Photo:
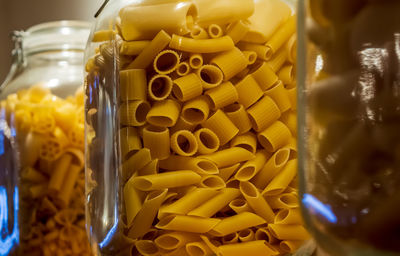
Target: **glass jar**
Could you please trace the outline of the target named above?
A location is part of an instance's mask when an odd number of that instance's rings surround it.
[[[400,224],[398,216],[400,209],[398,204],[400,179],[399,153],[400,146],[399,55],[400,39],[400,26],[398,21],[399,1],[340,0],[336,1],[322,0],[307,0],[300,2],[299,50],[299,66],[298,79],[300,87],[299,118],[299,146],[301,195],[306,222],[320,245],[331,255],[398,255],[400,251]]]
[[[12,67],[5,81],[0,87],[0,227],[1,234],[0,243],[0,255],[60,255],[60,253],[71,253],[71,255],[90,255],[90,248],[85,230],[84,205],[84,143],[83,68],[83,57],[90,24],[76,21],[60,21],[36,25],[23,32],[14,32],[13,39],[15,44]]]
[[[98,255],[232,255],[233,251],[240,255],[277,255],[295,251],[309,236],[303,227],[297,200],[296,106],[295,61],[295,16],[290,4],[280,0],[195,0],[191,1],[165,0],[121,1],[109,1],[102,11],[92,31],[86,54],[86,132],[87,222],[92,246]]]

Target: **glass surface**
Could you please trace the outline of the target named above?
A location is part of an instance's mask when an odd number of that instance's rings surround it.
[[[45,115],[53,116],[56,111],[63,115],[62,108],[69,104],[66,100],[67,96],[75,101],[75,92],[83,85],[83,58],[86,42],[89,32],[89,26],[86,22],[70,21],[61,21],[41,24],[24,31],[15,32],[13,38],[15,45],[13,52],[13,63],[7,78],[0,86],[0,234],[0,255],[56,255],[61,246],[55,244],[61,233],[68,230],[61,228],[54,221],[54,212],[69,209],[69,205],[62,206],[56,202],[60,194],[46,192],[48,181],[52,175],[54,164],[49,160],[46,173],[42,172],[44,160],[39,157],[41,142],[52,136],[43,131],[32,129],[36,114],[40,112]],[[84,189],[82,172],[80,177],[82,186],[80,202],[81,211],[71,224],[75,225],[80,220],[84,220]],[[60,233],[48,234],[54,224],[59,229]],[[37,88],[38,97],[35,101],[31,95],[33,88]],[[81,248],[88,245],[83,236]],[[79,233],[85,235],[84,226],[79,228]],[[67,129],[63,129],[58,134],[68,133]],[[45,95],[52,98],[47,98],[48,106],[44,99]],[[59,101],[58,110],[53,107]],[[80,151],[83,158],[83,147],[76,152]],[[63,250],[71,248],[66,244]],[[58,120],[55,124],[58,128],[60,124]],[[34,197],[34,193],[41,196]],[[50,250],[45,251],[45,247]]]
[[[396,255],[400,253],[399,191],[400,179],[399,151],[400,141],[400,103],[399,99],[400,29],[398,12],[400,8],[399,1],[330,0],[305,0],[299,2],[299,70],[298,75],[299,89],[299,146],[301,197],[306,221],[316,240],[328,252],[333,255]]]

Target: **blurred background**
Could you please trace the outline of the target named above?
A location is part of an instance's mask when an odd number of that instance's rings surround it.
[[[99,9],[104,0],[11,0],[0,0],[0,84],[3,82],[9,70],[11,63],[11,53],[13,45],[9,36],[12,31],[17,30],[23,30],[40,23],[58,20],[65,20],[65,19],[93,21],[95,12]]]

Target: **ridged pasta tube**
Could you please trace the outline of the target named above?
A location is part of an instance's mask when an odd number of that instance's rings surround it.
[[[240,20],[230,24],[227,29],[226,34],[231,37],[234,43],[236,44],[244,38],[249,30],[249,25],[244,22],[246,21]]]
[[[196,138],[193,133],[187,130],[182,130],[175,132],[171,137],[171,149],[176,153],[179,155],[184,156],[191,156],[195,154],[197,152],[198,148],[198,144]]]
[[[265,129],[273,123],[278,120],[281,115],[281,112],[275,101],[268,96],[265,95],[256,103],[247,110],[250,120],[252,124],[252,128],[256,131],[259,132]]]
[[[246,110],[243,105],[236,103],[234,103],[224,108],[224,112],[228,117],[235,125],[239,130],[238,134],[242,134],[247,132],[251,129],[252,125]]]
[[[192,73],[185,76],[178,78],[173,81],[174,82],[173,91],[174,96],[179,100],[183,102],[190,100],[197,97],[201,95],[203,91],[202,81],[201,80],[196,74]]]
[[[186,102],[183,107],[181,115],[184,120],[189,123],[194,124],[200,124],[206,121],[209,115],[210,108],[208,100],[205,96],[201,96]]]
[[[195,25],[192,29],[190,33],[191,37],[194,39],[208,39],[209,37],[207,31],[203,28],[201,26]]]
[[[185,76],[189,74],[191,70],[191,68],[189,64],[187,63],[189,62],[184,61],[179,63],[176,69],[176,73],[177,75],[183,77],[181,76]]]
[[[274,85],[278,80],[278,76],[275,73],[269,66],[268,64],[264,62],[259,62],[261,63],[254,64],[256,65],[250,72],[250,73],[256,81],[262,90],[264,91],[268,89]]]
[[[155,102],[152,107],[148,113],[146,117],[147,122],[153,125],[163,127],[171,127],[175,125],[179,117],[180,111],[181,111],[181,107],[179,103],[173,100],[167,99],[167,100]]]
[[[287,92],[283,85],[282,81],[279,80],[275,85],[266,91],[265,90],[265,95],[271,97],[276,104],[278,106],[281,113],[285,112],[290,109],[291,105]]]
[[[173,82],[172,80],[169,76],[165,75],[160,74],[153,76],[150,80],[148,84],[148,93],[149,97],[153,100],[160,101],[164,100],[169,96],[171,92],[173,87]]]
[[[218,137],[221,145],[225,145],[227,143],[234,137],[238,134],[239,130],[226,115],[224,112],[219,109],[205,121],[202,124],[202,126],[209,129],[215,133]]]
[[[170,155],[170,138],[169,129],[164,127],[152,126],[146,126],[143,131],[143,145],[144,147],[149,149],[151,154],[152,159],[157,158],[161,160],[168,158]]]
[[[234,147],[230,148],[218,151],[212,154],[199,156],[199,158],[202,158],[207,159],[215,163],[219,168],[222,167],[230,166],[237,163],[250,160],[255,158],[255,155],[247,150],[240,147]]]
[[[203,64],[203,58],[201,54],[197,53],[191,53],[189,59],[189,64],[191,68],[195,69],[199,69]]]
[[[234,103],[238,100],[238,94],[235,87],[233,86],[231,82],[225,82],[219,86],[206,91],[205,93],[209,98],[211,103],[211,107],[214,111],[215,110],[219,109]]]
[[[219,67],[212,65],[207,65],[204,65],[198,69],[196,73],[200,78],[202,81],[204,90],[205,89],[210,89],[216,87],[222,83],[223,79],[223,73]]]
[[[186,170],[184,169],[192,170],[202,175],[214,174],[218,174],[218,169],[216,165],[213,161],[207,159],[203,159],[198,157],[188,157],[173,155],[170,156],[170,157],[164,160],[160,161],[160,168],[162,168],[168,170]]]
[[[294,66],[292,65],[284,65],[278,72],[278,76],[280,80],[281,80],[284,85],[288,85],[293,83],[294,81]]]
[[[215,65],[219,67],[223,73],[224,75],[224,81],[228,81],[229,80],[237,74],[244,69],[245,69],[248,64],[248,60],[247,59],[244,55],[238,48],[235,47],[231,50],[220,53],[213,58],[211,59],[210,63]]]
[[[247,132],[247,133],[240,135],[236,136],[230,143],[230,146],[233,147],[241,147],[255,154],[257,149],[257,138],[255,134],[251,132]]]
[[[179,36],[174,34],[169,45],[170,48],[182,51],[194,53],[213,53],[230,50],[234,48],[234,44],[232,40],[229,36],[224,36],[219,38],[213,39],[198,39],[198,40],[190,38]]]
[[[206,128],[202,128],[197,130],[194,134],[198,144],[198,152],[201,154],[210,154],[218,150],[220,144],[218,136],[211,130]]]
[[[132,185],[136,188],[143,191],[148,191],[160,189],[170,188],[177,187],[186,186],[198,183],[202,177],[193,171],[185,170],[180,171],[174,171],[150,175],[134,177],[132,180]]]
[[[238,102],[243,105],[246,109],[256,102],[263,96],[263,92],[256,81],[255,80],[251,75],[247,75],[245,78],[235,85],[235,87],[238,93],[239,99],[238,97]]]
[[[264,148],[270,152],[274,152],[278,149],[286,145],[291,137],[291,135],[290,131],[286,125],[279,121],[276,121],[267,128],[259,133],[257,137],[259,142]]]
[[[285,44],[295,32],[296,28],[296,15],[293,15],[286,20],[284,24],[278,28],[278,29],[267,42],[266,45],[270,50],[269,53],[271,54],[268,56],[272,56],[278,49],[282,48]]]
[[[283,192],[296,175],[297,173],[297,160],[295,159],[289,161],[279,174],[277,174],[274,178],[267,186],[263,191],[262,194],[268,196],[274,196],[278,195]]]
[[[133,126],[141,126],[145,124],[146,120],[147,113],[148,113],[150,109],[150,105],[148,102],[142,101],[132,101],[124,103],[121,104],[119,109],[120,121],[122,125]]]
[[[128,70],[120,71],[120,89],[121,101],[141,100],[145,102],[146,98],[147,85],[146,72],[144,69],[132,69]]]
[[[180,57],[177,52],[176,52],[172,50],[163,50],[156,56],[153,62],[153,66],[155,71],[160,74],[167,74],[171,73],[176,70],[178,66],[180,61]]]

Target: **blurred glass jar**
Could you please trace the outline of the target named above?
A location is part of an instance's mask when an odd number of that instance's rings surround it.
[[[320,245],[332,255],[398,255],[400,251],[400,131],[400,50],[400,22],[399,18],[400,2],[388,0],[383,1],[363,0],[304,0],[300,2],[299,50],[299,66],[298,79],[300,88],[299,117],[299,150],[302,203],[307,223]]]
[[[68,251],[74,255],[90,255],[90,247],[86,237],[84,211],[84,156],[83,95],[82,91],[83,77],[83,56],[90,25],[84,22],[74,21],[61,21],[40,24],[21,32],[14,32],[13,37],[15,45],[13,52],[13,63],[10,71],[4,82],[0,87],[0,229],[0,255],[59,255]]]

